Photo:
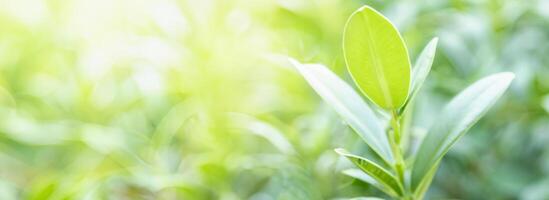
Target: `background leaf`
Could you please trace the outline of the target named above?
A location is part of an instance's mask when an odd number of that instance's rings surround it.
[[[322,98],[325,102],[329,104],[359,135],[374,151],[388,163],[393,163],[394,159],[382,126],[374,113],[356,92],[346,83],[324,66],[317,64],[301,64],[294,60],[290,60],[311,86]]]
[[[425,176],[432,168],[436,166],[439,161],[449,149],[474,123],[478,121],[506,90],[514,78],[514,74],[507,72],[492,75],[482,79],[467,88],[451,100],[449,104],[444,109],[436,122],[422,142],[417,154],[412,173],[412,189],[416,188]]]
[[[398,31],[390,21],[372,8],[367,6],[364,6],[352,14],[348,21],[345,29],[343,47],[347,66],[354,80],[361,90],[365,94],[374,102],[382,108],[396,109],[402,106],[407,98],[410,85],[410,63],[407,50],[403,40]]]
[[[357,197],[348,199],[349,200],[384,200],[384,199],[376,197]]]

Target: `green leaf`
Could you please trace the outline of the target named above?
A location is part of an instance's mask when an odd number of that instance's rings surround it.
[[[376,197],[357,197],[348,199],[349,200],[384,200],[384,199]]]
[[[367,6],[363,6],[351,15],[346,24],[343,42],[344,55],[348,69],[355,82],[361,90],[366,96],[380,107],[390,109],[396,109],[402,106],[407,98],[410,85],[410,62],[407,50],[403,40],[395,26],[386,18],[381,14],[372,8]]]
[[[368,175],[374,179],[380,184],[397,192],[397,194],[402,195],[403,191],[402,185],[400,185],[395,176],[388,171],[382,167],[371,161],[367,159],[350,153],[343,149],[339,148],[334,150],[342,156],[344,156],[347,158]]]
[[[349,124],[370,147],[374,151],[385,161],[390,164],[394,163],[394,159],[383,127],[378,119],[370,108],[356,92],[346,83],[324,66],[317,64],[301,64],[295,60],[289,59],[305,79],[322,98],[330,106]]]
[[[416,189],[432,168],[435,167],[444,155],[449,149],[473,124],[477,122],[507,89],[514,77],[514,74],[507,72],[496,74],[483,78],[467,88],[451,100],[438,117],[432,128],[423,140],[418,151],[412,172],[412,189]]]
[[[333,200],[384,200],[383,198],[375,197],[354,197],[352,198],[337,198]]]
[[[430,169],[425,176],[421,181],[418,186],[414,192],[414,197],[415,195],[416,199],[424,199],[424,196],[428,190],[429,187],[435,175],[437,170],[440,163],[440,161],[436,163],[435,166]]]
[[[432,64],[435,56],[437,44],[438,42],[438,38],[433,38],[426,46],[422,51],[415,62],[414,67],[412,73],[412,79],[411,88],[408,99],[407,99],[405,104],[402,109],[401,113],[405,112],[408,106],[415,97],[419,91],[431,69]]]
[[[348,169],[341,172],[346,175],[364,182],[369,184],[375,187],[389,195],[393,197],[397,197],[398,195],[395,190],[392,189],[381,184],[370,176],[361,170],[357,169]]]
[[[229,113],[228,117],[231,121],[232,128],[242,129],[246,130],[250,133],[264,138],[268,141],[280,151],[286,154],[291,154],[295,153],[295,150],[291,143],[289,142],[281,131],[272,125],[268,123],[248,115],[240,113]]]

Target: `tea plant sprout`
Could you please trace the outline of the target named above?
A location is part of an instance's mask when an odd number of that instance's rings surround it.
[[[363,96],[323,65],[317,64],[301,64],[294,60],[290,60],[298,71],[326,103],[332,107],[341,117],[383,161],[376,161],[372,158],[355,155],[341,148],[334,151],[349,159],[359,169],[344,170],[345,174],[373,185],[391,197],[397,199],[423,199],[443,157],[454,143],[487,112],[503,94],[514,78],[514,74],[507,72],[490,75],[476,82],[462,91],[449,102],[440,113],[415,152],[403,148],[404,147],[402,138],[410,133],[402,130],[404,115],[410,115],[410,107],[429,72],[436,52],[437,38],[431,40],[420,54],[412,69],[406,46],[399,32],[389,20],[371,7],[363,6],[351,15],[345,27],[343,45],[344,55],[348,71]],[[363,99],[371,101],[376,107],[371,107]],[[390,116],[386,120],[384,116]]]

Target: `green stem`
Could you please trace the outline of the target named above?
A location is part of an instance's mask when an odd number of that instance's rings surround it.
[[[405,164],[401,149],[400,148],[401,128],[398,114],[395,110],[394,112],[393,110],[391,118],[392,133],[388,134],[391,147],[391,149],[396,158],[395,157],[396,161],[394,168],[397,174],[397,176],[405,192],[403,199],[409,199],[408,191],[406,188],[405,179],[405,175],[404,177],[406,167]]]
[[[401,128],[400,124],[399,117],[396,111],[393,111],[392,114],[391,121],[391,125],[393,129],[393,132],[395,136],[395,143],[398,145],[400,145],[401,132]]]

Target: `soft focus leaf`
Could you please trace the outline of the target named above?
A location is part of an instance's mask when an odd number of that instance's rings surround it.
[[[438,38],[433,38],[426,46],[422,51],[415,62],[414,67],[412,73],[412,79],[410,93],[408,98],[401,111],[403,114],[410,103],[415,97],[419,91],[429,73],[430,72],[435,55],[438,41]]]
[[[549,95],[545,95],[544,97],[543,95],[542,102],[542,106],[547,113],[549,113]]]
[[[412,173],[412,189],[415,189],[430,170],[435,167],[442,157],[449,149],[473,124],[479,120],[507,89],[514,77],[514,74],[507,72],[492,75],[482,79],[467,88],[451,100],[438,117],[436,122],[422,142],[417,154]]]
[[[354,197],[352,198],[338,198],[333,200],[384,200],[383,198],[373,197]]]
[[[397,180],[395,176],[388,171],[382,167],[367,159],[350,153],[343,149],[339,148],[334,150],[342,156],[344,156],[347,158],[363,171],[367,174],[385,187],[390,188],[395,191],[399,194],[403,194],[403,189]]]
[[[376,197],[357,197],[353,198],[348,199],[350,200],[384,200],[384,199]]]
[[[396,109],[402,106],[407,98],[410,85],[410,63],[407,50],[403,40],[398,31],[390,21],[381,14],[369,6],[364,6],[352,14],[347,23],[345,30],[343,47],[347,66],[355,82],[366,96],[382,108]]]
[[[280,151],[286,154],[291,154],[295,153],[295,150],[291,143],[285,138],[282,132],[275,127],[267,123],[260,120],[244,114],[238,113],[230,113],[229,117],[233,120],[231,121],[233,125],[237,128],[243,129],[248,131],[249,133],[257,135],[266,139],[272,144]]]
[[[370,147],[388,163],[393,163],[393,156],[388,142],[383,129],[375,114],[356,92],[352,88],[323,65],[315,64],[301,64],[294,60],[290,60],[293,64],[313,88],[323,99],[327,103],[351,126]]]

